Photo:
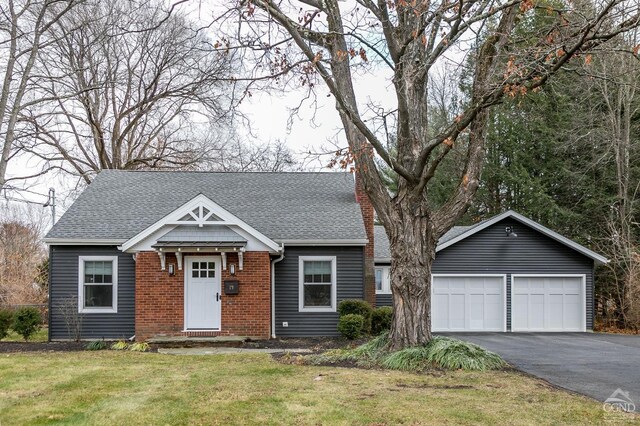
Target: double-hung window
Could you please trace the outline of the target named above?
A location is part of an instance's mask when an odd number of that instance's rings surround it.
[[[390,281],[390,266],[380,266],[375,268],[375,276],[376,294],[391,294]]]
[[[324,312],[335,312],[336,308],[336,256],[301,256],[299,259],[299,311]]]
[[[79,311],[85,313],[117,313],[117,273],[118,269],[117,256],[79,256],[79,292],[78,297],[79,307]]]

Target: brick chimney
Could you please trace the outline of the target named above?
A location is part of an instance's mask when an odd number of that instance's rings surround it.
[[[364,277],[364,297],[374,308],[376,303],[375,282],[374,247],[374,209],[366,192],[358,171],[355,171],[355,193],[356,201],[359,203],[362,214],[368,241],[365,247],[364,256],[365,260]]]

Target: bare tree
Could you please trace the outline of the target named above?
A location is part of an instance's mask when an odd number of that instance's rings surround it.
[[[355,160],[357,172],[389,237],[393,262],[391,271],[394,315],[390,336],[392,349],[423,344],[431,340],[430,280],[437,241],[465,212],[477,189],[482,166],[490,107],[506,96],[517,96],[539,88],[574,57],[585,54],[615,36],[639,25],[639,3],[621,0],[565,1],[545,4],[530,0],[389,1],[360,0],[342,3],[337,0],[276,1],[254,0],[237,2],[236,6],[246,31],[239,31],[239,39],[254,50],[263,48],[265,59],[287,70],[302,57],[308,62],[296,69],[304,76],[318,74],[334,98],[349,147],[348,155]],[[471,85],[468,103],[439,131],[433,131],[429,118],[429,81],[434,70],[459,55],[472,55]],[[355,68],[369,65],[377,72],[387,72],[395,95],[395,152],[390,151],[387,144],[370,125],[355,92],[367,89],[358,86]],[[464,142],[464,167],[447,201],[436,209],[429,204],[429,184],[452,148]],[[390,196],[379,174],[376,157],[399,176],[397,195]],[[532,16],[543,17],[533,22]]]
[[[21,119],[34,129],[31,138],[23,141],[21,148],[38,157],[48,165],[61,167],[66,172],[80,177],[88,183],[97,172],[103,169],[191,168],[208,155],[208,146],[193,138],[194,127],[215,123],[219,128],[225,125],[225,113],[233,101],[230,74],[235,64],[231,51],[207,39],[204,29],[196,27],[185,14],[174,9],[169,15],[160,1],[91,0],[59,19],[50,30],[54,43],[38,63],[42,76],[37,89],[49,102],[23,112]]]
[[[2,81],[0,100],[0,189],[5,185],[9,160],[20,153],[15,144],[19,131],[19,119],[25,107],[39,103],[40,99],[30,95],[34,67],[40,55],[51,42],[48,36],[49,30],[83,0],[5,0],[0,5],[0,77]]]
[[[276,172],[299,171],[302,167],[289,147],[282,141],[276,141],[265,143],[252,143],[248,141],[244,141],[237,137],[235,137],[226,141],[207,158],[200,162],[199,169],[214,171],[237,172]]]
[[[602,247],[612,261],[607,266],[614,283],[612,295],[622,317],[624,326],[638,329],[640,325],[640,216],[639,204],[640,177],[636,175],[636,165],[640,157],[640,129],[636,123],[640,112],[640,63],[636,57],[627,53],[640,43],[639,34],[635,31],[615,40],[617,49],[598,53],[590,65],[583,67],[588,76],[586,89],[592,92],[599,101],[594,103],[593,107],[600,118],[595,120],[593,126],[597,144],[604,146],[604,156],[595,167],[601,167],[603,163],[612,165],[616,192],[606,224],[606,238]]]
[[[63,299],[56,305],[56,307],[62,316],[66,325],[69,338],[77,342],[81,340],[82,331],[83,315],[79,312],[78,305],[78,297],[74,295]]]
[[[39,275],[41,271],[40,266],[46,258],[46,251],[41,242],[42,229],[40,225],[42,222],[33,209],[25,208],[20,209],[16,208],[11,209],[3,207],[0,211],[0,305],[7,305],[41,303],[46,299],[46,287],[42,285]]]

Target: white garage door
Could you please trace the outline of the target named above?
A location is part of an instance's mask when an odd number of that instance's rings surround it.
[[[456,276],[434,275],[432,282],[432,331],[506,331],[505,308],[505,276],[501,275],[479,276]]]
[[[584,276],[523,276],[513,275],[512,280],[512,331],[586,331],[586,322],[584,284]]]

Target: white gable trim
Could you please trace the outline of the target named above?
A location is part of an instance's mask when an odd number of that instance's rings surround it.
[[[609,262],[608,259],[569,239],[547,228],[540,224],[513,211],[509,210],[486,221],[472,228],[452,239],[436,247],[436,252],[440,251],[484,229],[495,224],[504,219],[510,217],[515,219],[535,230],[561,243],[598,262],[605,264]]]
[[[191,222],[180,221],[180,219],[189,214],[196,208],[204,207],[208,209],[210,213],[206,216],[209,217],[211,213],[220,218],[221,221],[206,222],[209,224],[216,225],[236,226],[249,234],[264,244],[275,252],[280,252],[281,248],[279,244],[270,239],[211,200],[203,194],[200,194],[191,200],[125,242],[120,247],[122,251],[127,251],[157,230],[166,225],[186,225],[201,226],[201,221]]]

